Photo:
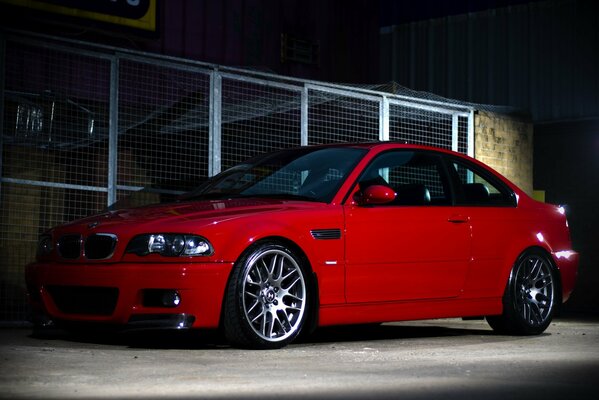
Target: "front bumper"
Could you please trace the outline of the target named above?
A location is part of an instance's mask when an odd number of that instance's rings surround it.
[[[177,329],[192,328],[215,328],[219,325],[222,303],[228,279],[233,263],[105,263],[73,264],[48,262],[31,264],[26,267],[26,282],[30,301],[35,312],[47,315],[50,319],[58,321],[88,323],[99,323],[122,326],[128,329],[173,328]],[[176,292],[179,298],[177,302],[165,305],[153,300],[157,291]]]
[[[125,328],[127,330],[163,329],[174,329],[179,330],[191,328],[195,320],[195,316],[184,314],[139,314],[131,316]]]

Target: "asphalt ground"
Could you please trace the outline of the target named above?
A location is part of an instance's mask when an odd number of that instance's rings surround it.
[[[0,328],[0,398],[172,398],[317,399],[356,399],[361,398],[416,399],[599,399],[599,318],[568,317],[555,320],[543,335],[528,337],[499,336],[493,333],[484,321],[466,321],[451,319],[396,323],[370,326],[333,327],[319,330],[309,338],[280,350],[254,351],[231,348],[212,332],[202,334],[177,332],[157,333],[76,335],[55,329],[35,332],[24,328]]]

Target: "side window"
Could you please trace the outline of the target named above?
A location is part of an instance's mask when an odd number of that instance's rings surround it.
[[[375,184],[390,186],[397,194],[396,199],[387,205],[404,205],[408,206],[421,205],[449,205],[451,201],[447,184],[442,173],[442,163],[440,157],[432,153],[413,151],[399,150],[384,153],[380,155],[366,168],[359,181],[360,189],[364,190],[367,186]]]
[[[460,161],[454,160],[450,160],[450,167],[454,171],[457,182],[456,189],[456,205],[491,206],[515,206],[515,198],[513,192],[500,182],[498,182],[490,175],[478,172],[473,168]]]

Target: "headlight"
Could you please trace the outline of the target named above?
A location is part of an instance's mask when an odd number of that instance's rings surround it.
[[[52,237],[49,235],[41,235],[39,238],[38,242],[37,253],[37,257],[45,256],[50,254],[53,250],[54,246],[53,247]]]
[[[157,253],[163,256],[173,257],[182,256],[209,256],[213,254],[213,250],[212,246],[208,240],[198,235],[182,234],[170,234],[151,234],[139,235],[132,239],[127,247],[126,252],[135,254],[142,256],[152,253]]]

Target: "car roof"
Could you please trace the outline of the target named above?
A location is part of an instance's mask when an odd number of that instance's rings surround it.
[[[369,151],[382,152],[386,150],[398,149],[431,151],[443,154],[453,155],[463,159],[466,159],[475,164],[492,173],[520,195],[523,193],[516,185],[500,173],[490,166],[485,164],[471,156],[464,153],[457,152],[449,149],[419,144],[411,144],[404,141],[371,141],[367,142],[351,142],[326,144],[310,146],[308,147],[315,147],[328,148],[332,147],[359,148],[365,149]]]
[[[320,147],[324,148],[337,147],[342,147],[361,148],[370,150],[375,149],[385,150],[386,149],[413,149],[433,151],[462,156],[467,156],[466,154],[457,152],[443,148],[420,144],[413,144],[402,141],[371,141],[367,142],[351,142],[333,143],[310,146],[311,147]]]

